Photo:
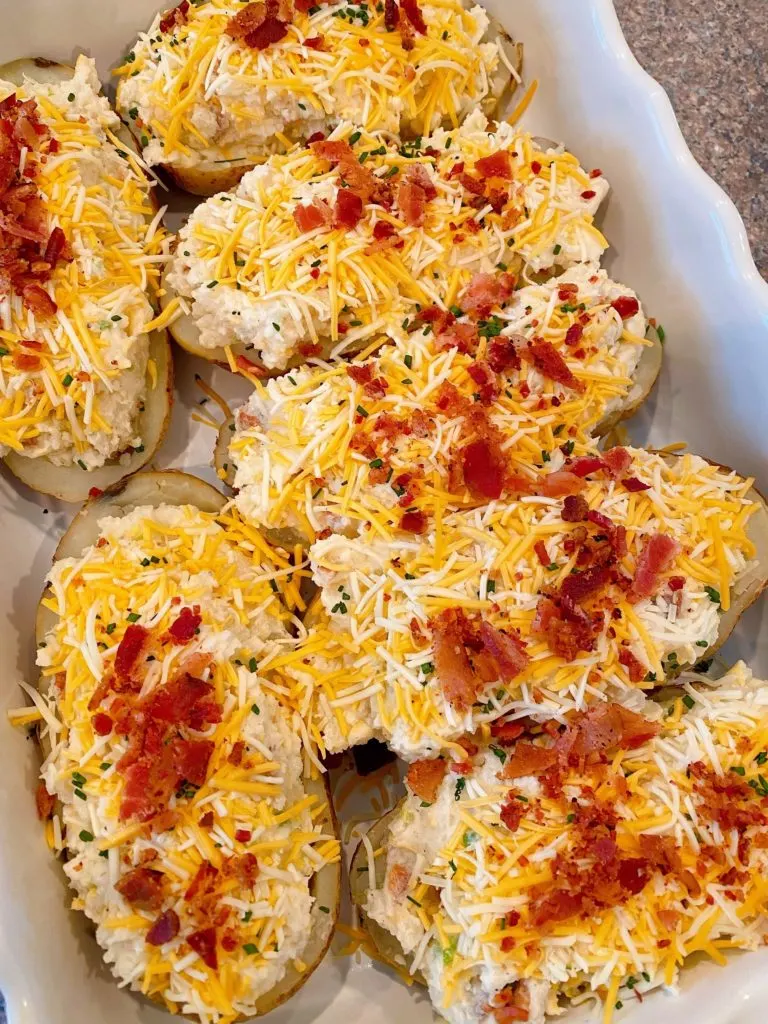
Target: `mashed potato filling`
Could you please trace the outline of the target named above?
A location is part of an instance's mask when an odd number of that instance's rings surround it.
[[[101,92],[94,60],[80,56],[71,79],[57,84],[41,84],[27,79],[21,89],[0,80],[0,98],[16,94],[20,100],[34,99],[39,119],[50,131],[52,144],[34,179],[45,213],[45,234],[61,229],[71,258],[59,262],[43,289],[56,308],[51,316],[32,310],[13,289],[0,298],[0,454],[16,451],[28,457],[46,457],[57,465],[95,469],[144,443],[136,424],[146,394],[149,338],[146,329],[154,314],[146,293],[158,283],[164,235],[152,203],[150,182],[134,157],[126,152],[116,134],[121,124]],[[22,149],[24,163],[33,156]]]
[[[364,200],[355,226],[307,226],[302,219],[319,209],[333,211],[341,200],[343,173],[311,147],[276,156],[247,174],[232,194],[220,194],[197,207],[182,230],[166,279],[199,329],[199,344],[205,348],[237,346],[254,351],[269,368],[279,369],[329,347],[335,354],[360,348],[381,336],[403,342],[422,309],[434,305],[446,311],[460,303],[477,275],[517,274],[598,261],[607,244],[592,220],[609,187],[603,176],[589,177],[572,154],[556,149],[538,150],[535,140],[502,121],[492,132],[482,112],[476,111],[455,131],[438,130],[430,137],[397,147],[382,135],[370,135],[343,121],[330,136],[331,142],[346,142],[381,194],[381,201]],[[502,153],[506,178],[482,177],[475,169],[478,160]],[[415,213],[408,199],[415,174],[430,197]]]
[[[503,42],[489,31],[489,19],[482,7],[449,0],[421,7],[428,32],[414,36],[413,49],[405,50],[399,29],[386,30],[383,5],[335,3],[317,5],[307,13],[295,11],[285,38],[263,50],[254,50],[227,34],[230,19],[244,8],[228,0],[192,4],[182,21],[164,32],[160,12],[116,73],[122,78],[117,98],[121,113],[142,138],[147,163],[191,166],[210,161],[224,163],[253,162],[317,132],[327,133],[340,121],[349,121],[369,130],[427,134],[443,122],[457,125],[469,112],[499,96],[512,72]]]
[[[411,790],[389,830],[385,886],[369,892],[366,912],[398,939],[415,970],[423,971],[434,1007],[451,1024],[488,1024],[519,1019],[541,1024],[587,994],[603,1003],[606,1021],[614,1009],[656,988],[674,986],[685,961],[698,952],[724,966],[726,949],[759,949],[766,940],[768,797],[762,766],[768,758],[768,686],[740,662],[714,686],[690,686],[664,710],[649,703],[643,710],[649,721],[605,705],[586,716],[576,716],[557,738],[539,737],[533,747],[559,747],[561,759],[543,773],[533,767],[530,740],[494,744],[468,756],[460,771],[413,765],[407,780]],[[598,724],[611,717],[617,736],[630,731],[631,739],[605,741]],[[424,783],[429,771],[438,784],[430,793]],[[578,767],[585,750],[590,750],[586,767]],[[528,1012],[516,1017],[510,1007]],[[564,754],[566,745],[579,756]]]
[[[638,303],[636,313],[624,321],[612,303],[619,297],[634,298],[634,293],[591,266],[575,266],[550,282],[521,287],[478,337],[475,355],[444,342],[441,335],[416,327],[405,341],[382,347],[364,369],[343,365],[293,371],[258,388],[238,412],[230,449],[239,509],[247,521],[272,529],[290,529],[310,540],[327,528],[352,535],[361,532],[373,513],[390,527],[400,522],[404,507],[461,507],[468,498],[451,478],[451,465],[465,429],[459,409],[441,409],[439,399],[447,383],[469,402],[486,399],[489,421],[505,436],[504,449],[517,471],[536,474],[544,456],[561,459],[560,445],[567,444],[572,454],[581,455],[591,450],[591,432],[633,393],[633,374],[644,350],[646,321]],[[585,386],[581,393],[551,380],[533,362],[520,360],[497,373],[492,370],[505,339],[528,340],[537,336],[549,341]],[[490,359],[492,395],[479,392]],[[382,433],[383,416],[402,424],[402,430]],[[576,286],[567,304],[559,297],[565,283]],[[578,346],[571,343],[574,329],[579,332]]]
[[[747,522],[760,506],[747,495],[752,482],[690,454],[674,459],[636,449],[621,449],[625,467],[619,480],[592,466],[580,494],[553,498],[541,493],[444,514],[438,506],[419,536],[388,526],[385,515],[371,514],[371,526],[352,537],[329,531],[310,547],[313,578],[322,590],[299,647],[269,658],[269,668],[285,675],[311,711],[315,736],[333,751],[377,736],[407,760],[459,749],[457,740],[506,715],[558,719],[607,695],[635,708],[643,693],[699,659],[717,638],[721,615],[751,581],[757,568]],[[548,479],[566,481],[591,465],[578,458],[567,463],[560,449]],[[651,568],[659,546],[667,556]]]
[[[287,615],[273,589],[275,568],[243,545],[243,537],[190,506],[136,509],[122,518],[101,519],[99,541],[77,558],[62,559],[51,569],[45,606],[56,618],[38,652],[48,736],[53,747],[40,772],[45,786],[61,803],[49,826],[52,846],[69,851],[65,870],[76,895],[72,903],[92,920],[107,963],[121,983],[160,1000],[170,1010],[214,1022],[254,1014],[258,998],[271,991],[304,951],[312,928],[311,878],[323,865],[338,859],[338,841],[315,823],[327,805],[309,781],[309,764],[293,714],[257,670],[272,649],[288,649],[293,642],[286,628]]]

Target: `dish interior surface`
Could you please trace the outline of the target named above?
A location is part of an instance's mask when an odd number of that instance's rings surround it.
[[[601,167],[613,188],[601,225],[612,246],[603,265],[613,277],[632,286],[666,331],[666,361],[654,395],[629,427],[633,442],[655,447],[679,441],[768,485],[768,370],[768,286],[756,275],[741,222],[731,203],[689,157],[663,91],[639,69],[623,41],[610,0],[487,0],[486,6],[525,47],[526,77],[539,79],[539,88],[523,122],[532,132],[564,142],[587,167]],[[0,752],[0,923],[0,989],[6,996],[9,1024],[68,1024],[72,1021],[159,1024],[169,1016],[116,989],[80,916],[70,913],[63,875],[44,844],[32,798],[39,757],[33,743],[5,724],[5,710],[23,703],[18,679],[34,680],[33,616],[55,544],[75,510],[27,491],[0,475],[0,551],[5,579],[0,595],[0,708],[4,729]],[[7,6],[0,44],[0,62],[31,54],[70,63],[82,51],[97,58],[102,80],[160,5],[150,0],[123,4],[110,0],[31,0]],[[332,1023],[353,1015],[367,1024],[433,1019],[426,995],[416,987],[410,989],[363,957],[331,956],[295,999],[269,1017],[276,1024]],[[617,1021],[715,1024],[763,1022],[768,991],[768,953],[735,956],[726,973],[709,964],[697,964],[683,974],[682,999],[661,993],[616,1015]],[[190,417],[194,412],[216,418],[216,409],[194,382],[198,373],[229,401],[247,396],[248,383],[176,351],[177,393],[172,428],[154,467],[179,467],[217,483],[210,464],[216,431]],[[768,614],[760,603],[747,614],[723,652],[727,664],[742,656],[759,676],[768,673]],[[172,195],[170,226],[177,227],[189,201]],[[593,1018],[588,1004],[561,1019],[571,1024]],[[339,949],[349,941],[342,934],[334,945]],[[348,805],[344,815],[366,810]]]

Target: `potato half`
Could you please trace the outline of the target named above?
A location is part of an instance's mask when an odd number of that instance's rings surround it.
[[[148,370],[144,408],[138,414],[136,428],[142,439],[142,450],[130,452],[93,471],[84,471],[78,465],[58,466],[46,457],[28,457],[12,451],[3,459],[11,473],[32,490],[69,502],[78,503],[84,501],[92,488],[104,490],[120,480],[138,471],[153,458],[163,441],[169,425],[173,398],[173,369],[170,345],[165,331],[156,331],[150,335],[149,356],[156,369],[155,384]],[[20,86],[25,77],[43,83],[56,84],[72,78],[74,67],[41,58],[21,58],[0,66],[0,78]],[[130,133],[122,127],[117,134],[127,147],[137,152]]]
[[[102,518],[124,515],[141,506],[192,505],[207,513],[217,513],[227,501],[217,489],[199,478],[180,471],[140,473],[113,486],[101,496],[88,501],[74,519],[60,541],[53,560],[78,556],[99,538],[99,522]],[[290,963],[281,981],[257,1001],[256,1016],[261,1016],[285,1002],[301,988],[322,961],[329,946],[339,914],[341,897],[341,863],[325,864],[312,878],[310,886],[314,901],[311,913],[311,928],[301,957],[306,967],[301,973]],[[303,780],[307,795],[314,795],[324,802],[324,813],[315,821],[325,831],[338,835],[338,825],[334,815],[327,773],[321,777]],[[56,616],[40,603],[36,620],[36,637],[38,644],[55,624]],[[41,744],[45,757],[50,751],[50,746],[41,738]],[[37,685],[42,690],[42,676]],[[247,1019],[239,1015],[238,1021]]]
[[[368,858],[365,844],[360,840],[352,858],[349,871],[351,900],[359,912],[362,927],[369,936],[381,958],[392,966],[401,970],[410,968],[411,957],[405,954],[395,936],[365,913],[368,892],[371,887]],[[383,847],[386,851],[390,827],[401,810],[404,800],[400,800],[393,809],[373,823],[366,834],[374,851]],[[381,888],[385,883],[387,853],[376,858],[374,862],[376,876],[373,883],[376,888]],[[422,973],[418,970],[413,973],[414,980],[425,985]]]
[[[267,149],[254,153],[252,159],[240,159],[228,161],[223,153],[221,159],[203,160],[190,166],[184,166],[174,163],[160,164],[160,170],[180,189],[195,196],[210,197],[220,192],[232,189],[248,171],[269,157]],[[514,70],[514,75],[502,61],[490,83],[491,88],[489,94],[479,105],[489,119],[502,115],[506,111],[522,77],[523,63],[523,47],[521,43],[516,43],[495,17],[489,14],[489,25],[483,42],[499,42],[509,64]],[[421,127],[415,122],[404,121],[401,126],[401,135],[406,138],[421,135]],[[116,108],[125,112],[127,105],[120,96],[124,91],[125,79],[121,79],[116,89]],[[128,125],[137,145],[140,145],[141,131],[129,120]],[[447,118],[444,126],[450,128],[451,124]],[[302,142],[301,137],[291,141]]]

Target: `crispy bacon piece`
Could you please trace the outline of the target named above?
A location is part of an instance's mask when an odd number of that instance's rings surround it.
[[[115,888],[131,907],[148,910],[158,910],[162,904],[164,875],[160,872],[146,867],[137,867],[127,873],[116,883]]]
[[[498,373],[502,373],[510,369],[519,370],[521,366],[521,361],[514,338],[508,337],[497,337],[492,340],[487,351],[487,360],[492,370]]]
[[[104,736],[108,735],[112,732],[113,724],[112,718],[107,713],[99,712],[93,716],[92,723],[94,732],[99,736]]]
[[[71,262],[72,258],[72,254],[67,242],[64,232],[60,227],[56,227],[52,231],[47,242],[44,257],[44,261],[54,268],[60,260]]]
[[[644,680],[647,673],[647,669],[631,651],[623,646],[620,650],[618,659],[620,664],[626,669],[631,682],[635,683]]]
[[[428,520],[426,513],[421,510],[411,510],[403,513],[400,523],[400,528],[404,531],[418,535],[424,534],[427,530]]]
[[[408,20],[415,31],[424,36],[427,31],[427,27],[420,9],[418,5],[418,0],[400,0],[400,6],[402,12]]]
[[[516,1022],[527,1022],[530,1018],[529,1010],[521,1006],[507,1005],[508,1006],[490,1007],[490,1012],[493,1016],[497,1024],[516,1024]]]
[[[675,559],[682,549],[680,544],[673,538],[657,533],[649,536],[645,540],[638,559],[630,596],[635,601],[650,597],[656,592],[661,574],[671,567]]]
[[[234,360],[238,369],[245,374],[249,374],[258,378],[263,378],[267,376],[267,372],[265,368],[255,363],[242,354],[238,354]]]
[[[476,351],[479,341],[479,336],[476,325],[469,323],[458,323],[454,322],[447,326],[436,335],[435,345],[438,350],[450,348],[455,348],[462,353],[471,354]]]
[[[438,790],[447,771],[448,766],[446,761],[441,758],[427,760],[418,760],[410,764],[405,779],[408,788],[423,801],[433,803],[436,799]]]
[[[35,793],[36,808],[38,817],[41,821],[45,821],[51,818],[55,807],[56,799],[53,795],[48,792],[45,783],[41,782],[37,785]]]
[[[214,750],[214,742],[207,740],[175,740],[173,743],[174,767],[180,780],[185,780],[198,787],[203,785],[206,781],[209,762]]]
[[[722,778],[702,761],[690,763],[688,770],[694,781],[694,785],[703,805],[703,809],[707,816],[717,821],[724,833],[736,828],[740,833],[754,825],[764,825],[768,819],[765,812],[764,799],[757,802],[754,791],[745,781],[733,773],[728,773]]]
[[[513,275],[504,272],[499,275],[480,273],[474,275],[467,286],[460,299],[460,306],[467,313],[476,318],[483,319],[489,316],[493,308],[502,304],[511,296],[516,281]]]
[[[210,895],[216,887],[219,875],[219,870],[208,860],[202,862],[195,876],[186,891],[184,896],[185,902],[194,903]]]
[[[397,200],[402,217],[409,226],[423,226],[427,206],[427,202],[436,197],[437,191],[423,165],[417,164],[409,168],[398,187]]]
[[[38,370],[42,367],[42,362],[39,356],[23,352],[17,350],[13,353],[12,360],[15,368],[23,372],[33,372]]]
[[[569,470],[560,470],[548,474],[539,480],[537,484],[537,490],[539,494],[549,497],[559,497],[578,494],[586,486],[584,480]]]
[[[350,189],[342,189],[338,191],[333,213],[333,227],[351,230],[355,228],[362,218],[363,214],[363,202],[361,197]]]
[[[509,682],[521,673],[527,666],[530,660],[525,649],[525,645],[518,636],[500,631],[484,621],[480,624],[480,635],[486,652],[493,660],[498,668],[498,677],[505,683]]]
[[[228,868],[233,872],[243,886],[252,889],[259,874],[259,864],[256,856],[252,853],[246,853],[240,856],[231,858],[227,863]],[[248,841],[252,833],[248,833],[248,838],[239,841]]]
[[[309,37],[304,39],[303,45],[309,48],[317,51],[325,49],[324,40],[323,36],[315,36],[313,37]]]
[[[567,495],[564,500],[561,516],[564,522],[582,522],[588,519],[589,507],[585,499],[580,495]]]
[[[380,398],[384,396],[388,388],[388,382],[384,377],[375,377],[376,367],[371,362],[363,365],[349,364],[346,369],[347,375],[354,381],[362,387],[366,394],[373,398]]]
[[[491,735],[500,745],[504,746],[513,744],[525,731],[525,725],[520,721],[497,721],[492,723],[490,727]]]
[[[200,930],[189,935],[186,940],[191,949],[199,955],[205,965],[214,970],[218,970],[217,944],[216,929],[213,927],[208,927]]]
[[[625,477],[622,481],[623,486],[627,491],[634,492],[641,492],[650,489],[650,485],[645,483],[636,477]]]
[[[149,638],[149,631],[143,626],[133,623],[127,627],[118,647],[114,664],[116,676],[120,682],[131,680],[134,670]]]
[[[350,145],[344,141],[323,140],[311,143],[311,150],[318,158],[338,166],[339,174],[352,192],[358,195],[365,204],[372,201],[384,205],[389,205],[391,201],[391,190],[389,185],[376,177],[370,169],[361,165]]]
[[[493,403],[501,392],[495,376],[489,364],[483,360],[478,360],[466,367],[468,374],[477,385],[480,403],[487,406]]]
[[[293,211],[293,218],[302,234],[324,227],[328,227],[333,223],[334,213],[325,200],[314,198],[310,204],[297,204]]]
[[[55,316],[58,307],[54,301],[42,287],[37,284],[31,283],[29,284],[24,284],[21,290],[21,294],[24,305],[37,316],[44,318],[50,318]]]
[[[604,452],[602,457],[604,464],[612,476],[616,478],[627,472],[632,463],[632,459],[631,455],[627,449],[620,446],[616,446]]]
[[[570,464],[569,469],[575,475],[582,478],[597,472],[605,468],[605,464],[602,458],[594,456],[584,456],[576,459]]]
[[[469,491],[474,497],[492,500],[500,497],[504,488],[506,468],[502,453],[487,439],[479,439],[467,445],[462,451],[462,469],[464,481]]]
[[[158,946],[163,945],[171,941],[178,935],[180,928],[180,921],[177,913],[172,909],[168,909],[161,914],[155,921],[149,930],[145,938],[147,944]]]
[[[169,628],[168,633],[173,642],[180,645],[186,644],[192,640],[202,622],[202,617],[199,613],[199,605],[192,608],[185,606],[181,610],[179,615]]]
[[[631,296],[621,296],[612,302],[612,306],[618,313],[622,320],[626,320],[636,315],[639,311],[639,303],[637,299]]]
[[[481,158],[475,162],[475,170],[484,178],[489,178],[494,177],[506,180],[511,180],[513,176],[513,169],[510,154],[507,150],[500,150],[485,157]]]
[[[234,39],[242,42],[251,49],[262,50],[286,36],[292,18],[293,6],[290,0],[263,0],[263,2],[250,3],[235,15],[230,18],[227,24],[227,34]]]
[[[525,813],[524,805],[514,794],[510,794],[502,805],[500,812],[500,819],[505,826],[513,833],[518,829],[523,817]]]
[[[464,636],[466,617],[460,609],[444,609],[433,623],[435,666],[437,677],[446,700],[458,710],[464,710],[472,704],[477,693],[478,683],[464,645]]]
[[[161,20],[159,24],[159,29],[161,33],[166,33],[170,32],[176,27],[186,23],[190,5],[188,0],[181,0],[178,6],[167,12]]]
[[[584,757],[620,746],[625,749],[632,749],[641,746],[659,733],[660,725],[613,702],[599,704],[576,716],[571,728],[576,734],[571,753],[577,757]]]
[[[611,570],[606,565],[594,565],[582,572],[570,574],[562,583],[560,587],[559,596],[565,609],[570,610],[601,589],[611,580]]]
[[[528,343],[526,347],[522,349],[521,354],[532,362],[536,370],[544,376],[579,393],[583,393],[587,386],[574,375],[563,358],[550,342],[537,338]]]
[[[147,718],[153,722],[188,726],[196,731],[204,729],[206,725],[221,722],[221,709],[215,699],[215,690],[213,685],[185,672],[163,686],[157,688],[148,695],[144,704]]]
[[[399,20],[399,9],[396,0],[385,0],[385,27],[387,31],[392,32],[397,28]]]
[[[503,773],[504,778],[509,779],[539,775],[556,765],[558,758],[558,752],[555,746],[545,747],[526,742],[521,742],[516,745],[513,755],[506,762]]]

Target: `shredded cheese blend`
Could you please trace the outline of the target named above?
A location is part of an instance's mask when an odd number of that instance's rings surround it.
[[[295,11],[285,37],[262,50],[253,49],[227,34],[229,20],[244,8],[231,0],[193,3],[182,22],[163,32],[159,13],[119,69],[118,107],[142,141],[146,162],[192,167],[199,164],[246,165],[346,120],[370,130],[427,134],[442,123],[456,127],[466,114],[480,106],[490,114],[510,81],[518,79],[512,46],[491,27],[484,8],[455,0],[437,0],[422,7],[427,34],[416,33],[412,50],[405,50],[399,29],[386,30],[383,4],[322,3],[307,13]]]
[[[503,447],[516,471],[535,475],[545,459],[562,459],[561,445],[578,456],[592,450],[592,432],[623,405],[634,390],[633,376],[644,350],[646,321],[641,310],[624,322],[610,303],[618,296],[634,293],[608,279],[605,271],[579,266],[548,282],[519,288],[503,310],[480,330],[485,334],[474,357],[454,347],[443,346],[431,328],[416,328],[406,340],[380,348],[371,362],[373,379],[382,382],[375,395],[351,377],[346,364],[298,370],[260,385],[238,411],[229,453],[235,469],[236,504],[247,521],[267,528],[294,531],[308,542],[325,529],[357,536],[373,521],[377,532],[390,532],[399,522],[405,506],[440,514],[467,503],[468,497],[450,486],[450,467],[463,431],[462,417],[452,410],[442,411],[436,401],[445,382],[471,402],[483,397],[471,373],[476,361],[485,359],[495,337],[544,337],[561,354],[585,388],[581,394],[547,379],[530,361],[506,373],[488,407],[489,420],[504,436]],[[381,414],[396,418],[403,428],[394,436],[381,437],[378,425]],[[566,304],[558,296],[564,281],[579,285]],[[579,349],[566,341],[575,324],[580,331]]]
[[[556,775],[504,778],[505,767],[517,758],[516,748],[493,746],[480,751],[467,775],[447,771],[431,805],[411,793],[389,828],[386,884],[369,892],[366,913],[391,932],[427,981],[435,1008],[452,1024],[520,1019],[539,1024],[571,1003],[591,998],[605,1004],[604,1020],[610,1021],[615,1009],[660,986],[674,987],[685,959],[699,952],[724,966],[728,949],[758,949],[766,940],[768,785],[762,773],[768,754],[768,686],[740,662],[714,688],[690,686],[664,710],[650,703],[645,710],[661,732],[637,749],[608,749],[581,767],[573,761]],[[503,1015],[508,1006],[528,1011],[527,1016]]]
[[[322,200],[332,208],[343,190],[338,171],[311,149],[295,149],[250,171],[232,194],[221,194],[198,206],[179,234],[179,243],[166,280],[177,296],[168,307],[191,314],[202,348],[240,346],[242,351],[254,350],[268,368],[285,368],[291,359],[302,361],[321,348],[335,355],[360,349],[383,336],[402,341],[422,308],[435,304],[444,310],[459,303],[468,284],[478,273],[498,273],[499,265],[516,273],[523,265],[529,272],[599,260],[607,244],[592,220],[609,187],[603,176],[590,178],[571,154],[557,149],[539,150],[532,137],[500,122],[492,132],[478,109],[455,131],[438,130],[429,138],[397,147],[381,135],[370,135],[345,122],[335,128],[330,141],[349,141],[358,160],[396,197],[404,179],[418,167],[436,192],[425,205],[423,224],[409,224],[396,200],[390,206],[366,203],[360,220],[352,229],[326,226],[302,232],[295,217]],[[471,172],[477,160],[502,151],[509,154],[511,181],[501,181],[490,202],[465,188],[460,175]],[[485,188],[486,183],[474,174],[473,187]],[[382,229],[392,234],[383,242]]]
[[[60,560],[51,571],[45,606],[56,617],[37,653],[43,681],[40,709],[51,750],[40,773],[46,787],[61,803],[49,826],[53,848],[69,850],[65,870],[76,895],[72,905],[94,921],[106,961],[120,981],[162,1002],[170,1011],[194,1015],[207,1023],[253,1015],[259,997],[271,991],[288,970],[304,971],[303,954],[316,932],[330,929],[336,905],[320,906],[329,886],[317,882],[317,898],[310,893],[310,880],[340,856],[323,787],[306,752],[292,712],[258,673],[259,662],[273,649],[289,650],[288,616],[275,591],[275,580],[286,573],[233,526],[188,506],[139,507],[122,518],[101,519],[99,541],[79,557]]]
[[[45,456],[57,465],[74,465],[90,470],[143,444],[137,421],[155,372],[148,364],[148,327],[154,316],[148,296],[158,283],[165,235],[153,205],[150,182],[136,158],[125,150],[117,135],[120,121],[101,94],[94,61],[81,55],[71,79],[52,85],[26,80],[21,89],[0,80],[0,98],[16,94],[19,100],[34,100],[40,122],[49,128],[54,144],[34,179],[47,219],[47,232],[62,229],[73,260],[59,263],[44,288],[57,307],[54,316],[36,315],[11,288],[0,300],[0,455],[13,451],[32,457]],[[21,159],[32,161],[25,148]]]
[[[456,740],[503,716],[557,718],[606,695],[635,707],[643,691],[700,659],[717,638],[721,614],[753,580],[757,569],[748,523],[760,506],[747,495],[752,482],[690,455],[674,458],[630,448],[632,477],[648,489],[630,492],[620,481],[598,475],[590,479],[582,495],[588,508],[607,518],[611,531],[626,529],[626,552],[619,558],[613,583],[605,584],[582,607],[591,632],[570,650],[559,647],[568,623],[556,619],[554,629],[539,628],[543,595],[563,593],[582,572],[585,579],[596,569],[583,567],[585,550],[594,566],[606,551],[608,525],[565,522],[563,499],[533,495],[442,515],[439,505],[424,535],[412,536],[390,526],[386,509],[379,515],[369,499],[370,528],[351,538],[338,531],[315,541],[309,550],[314,580],[321,593],[297,649],[273,654],[267,663],[295,689],[295,699],[309,710],[312,732],[320,745],[336,751],[377,736],[408,760],[458,748]],[[441,617],[455,609],[521,640],[528,662],[505,683],[497,666],[475,680],[472,698],[457,706],[447,688],[451,666],[440,668],[435,640]],[[660,533],[680,546],[648,595],[638,599],[628,584],[644,561],[643,550]]]

